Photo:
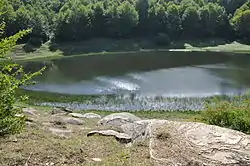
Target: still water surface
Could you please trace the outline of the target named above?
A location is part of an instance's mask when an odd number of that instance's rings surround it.
[[[225,94],[230,95],[245,93],[250,86],[250,55],[237,54],[239,55],[221,53],[197,52],[139,52],[141,53],[127,54],[88,56],[81,56],[64,58],[46,62],[30,62],[25,65],[26,70],[33,71],[44,65],[48,66],[44,75],[38,78],[38,84],[25,88],[30,90],[54,92],[68,94],[100,95],[107,94],[113,94],[117,95],[117,99],[101,99],[92,103],[75,105],[79,109],[123,110],[174,110],[178,109],[185,110],[198,110],[203,108],[203,100],[196,99],[209,96]],[[167,103],[164,97],[173,97],[182,98],[180,100],[173,99]],[[183,98],[195,98],[195,102],[187,100]],[[46,106],[51,103],[45,103]]]
[[[46,71],[43,76],[39,78],[39,84],[32,86],[26,88],[38,91],[45,91],[72,94],[116,94],[133,93],[144,96],[163,96],[170,97],[174,96],[191,97],[201,97],[222,94],[232,94],[244,92],[250,85],[250,55],[239,55],[216,53],[199,53],[169,52],[142,52],[144,53],[132,54],[109,55],[78,57],[74,57],[56,60],[49,63]],[[41,66],[42,62],[29,63],[25,66],[30,69],[34,69]]]

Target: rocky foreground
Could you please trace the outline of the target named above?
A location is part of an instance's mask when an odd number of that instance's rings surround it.
[[[57,108],[47,113],[43,114],[36,110],[31,108],[26,108],[22,110],[27,117],[28,128],[37,127],[61,139],[70,139],[76,136],[76,133],[81,132],[81,130],[86,130],[85,135],[81,135],[82,139],[87,138],[89,139],[98,137],[98,140],[109,138],[115,138],[117,143],[122,145],[124,148],[138,145],[138,142],[146,142],[146,150],[142,150],[148,153],[148,160],[144,162],[148,165],[171,166],[243,166],[250,166],[250,136],[240,132],[220,127],[193,122],[183,122],[155,119],[142,119],[130,113],[116,113],[101,117],[100,115],[92,113],[83,114],[79,113],[74,113],[70,110]],[[71,165],[74,161],[67,164],[48,162],[47,165]],[[90,159],[95,163],[102,162],[102,158],[96,157]],[[24,165],[39,165],[38,162],[33,161],[33,164],[29,164],[27,160]],[[135,162],[132,162],[128,165],[146,165]],[[77,165],[87,165],[83,162],[79,161]],[[127,164],[117,164],[118,162],[114,161],[113,165],[125,165]],[[89,120],[91,120],[91,124],[90,126]],[[46,163],[44,163],[40,165],[46,165]]]

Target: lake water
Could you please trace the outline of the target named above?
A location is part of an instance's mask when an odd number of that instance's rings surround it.
[[[124,96],[129,95],[129,100],[143,100],[145,104],[150,102],[144,99],[147,98],[182,97],[200,98],[209,96],[225,94],[229,95],[245,93],[250,86],[250,56],[239,54],[199,52],[165,52],[145,52],[126,54],[100,55],[92,56],[81,56],[58,59],[47,62],[32,62],[26,64],[26,70],[33,71],[44,65],[48,66],[44,75],[38,78],[39,83],[32,86],[26,87],[26,89],[38,91],[44,91],[71,94],[100,95],[107,94],[115,94],[119,96]],[[148,107],[152,107],[153,103]],[[135,104],[129,107],[135,106]]]

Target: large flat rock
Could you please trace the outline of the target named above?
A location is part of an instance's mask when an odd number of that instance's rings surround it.
[[[233,130],[216,126],[208,125],[202,123],[188,122],[179,122],[163,120],[152,120],[149,124],[148,128],[150,137],[150,156],[154,165],[160,165],[158,166],[167,165],[171,166],[180,165],[192,165],[227,166],[246,166],[250,165],[250,136],[238,131]]]
[[[122,143],[128,143],[132,141],[132,138],[128,135],[124,133],[120,133],[116,131],[112,130],[95,130],[90,132],[86,135],[89,136],[97,135],[106,136],[111,136],[115,138]]]
[[[106,116],[101,119],[98,123],[99,124],[108,126],[106,125],[108,125],[117,127],[122,125],[124,124],[131,123],[141,120],[140,118],[130,113],[124,112],[120,113],[114,113]]]

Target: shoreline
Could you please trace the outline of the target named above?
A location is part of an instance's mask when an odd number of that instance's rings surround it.
[[[64,43],[59,46],[53,51],[50,50],[50,44],[48,43],[43,44],[40,48],[33,52],[27,53],[22,49],[23,45],[20,45],[11,53],[14,60],[18,62],[24,62],[44,60],[50,60],[63,58],[67,58],[81,56],[95,56],[104,55],[127,54],[133,54],[145,52],[208,52],[240,54],[250,54],[250,45],[247,45],[236,42],[219,44],[215,45],[209,44],[204,45],[206,46],[198,46],[204,44],[195,41],[188,43],[184,41],[177,41],[169,45],[163,46],[158,46],[148,40],[137,41],[132,39],[130,40],[115,40],[105,39],[100,42],[99,39],[91,39],[93,40],[71,43]],[[107,48],[107,44],[104,44],[105,42],[110,43],[110,48]],[[98,48],[92,48],[97,42]],[[149,42],[146,44],[140,44],[144,42]]]
[[[200,111],[205,110],[207,103],[218,103],[223,101],[236,102],[244,101],[250,99],[250,95],[247,94],[231,96],[229,95],[217,95],[205,97],[184,97],[180,98],[176,97],[166,97],[158,96],[150,98],[134,98],[129,95],[126,96],[122,95],[76,95],[64,94],[48,92],[41,92],[25,90],[18,90],[18,95],[25,95],[29,96],[29,100],[27,103],[30,105],[44,106],[55,107],[65,107],[70,108],[76,110],[94,110],[111,112],[116,111],[131,111],[129,112],[146,111],[144,112],[150,111],[155,112],[160,111],[171,112]],[[154,105],[154,107],[151,106]]]

